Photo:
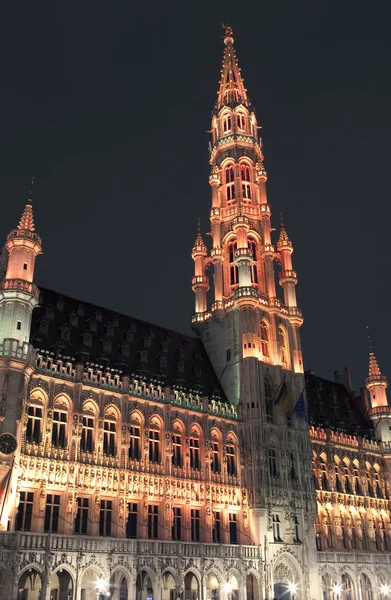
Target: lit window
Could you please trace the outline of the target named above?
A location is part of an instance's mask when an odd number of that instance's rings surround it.
[[[40,443],[41,431],[42,411],[42,407],[33,405],[28,406],[28,418],[26,430],[26,441],[36,443]]]
[[[237,244],[235,240],[228,245],[228,254],[229,282],[230,286],[235,286],[239,283],[238,268],[235,262],[235,256],[237,248]]]
[[[257,284],[258,282],[257,259],[257,245],[256,241],[252,238],[248,238],[248,248],[253,259],[250,267],[251,271],[251,283]]]
[[[130,436],[129,455],[129,459],[136,460],[140,460],[140,426],[131,426],[129,429]]]
[[[250,182],[250,167],[246,164],[242,164],[240,168],[241,176],[241,180],[246,182]]]
[[[103,454],[107,456],[115,456],[116,452],[115,444],[116,426],[115,422],[111,421],[104,421],[104,431],[103,450]]]
[[[153,463],[160,463],[160,432],[156,430],[150,429],[149,432],[149,460]]]
[[[236,465],[236,458],[235,447],[234,443],[230,442],[226,447],[227,461],[227,467],[228,475],[230,476],[234,476],[237,474]]]
[[[251,184],[249,183],[242,183],[242,193],[243,199],[251,199]]]
[[[230,114],[226,114],[223,118],[223,132],[226,133],[230,132],[232,128],[232,119]]]
[[[268,327],[264,321],[261,321],[260,327],[261,341],[261,349],[263,358],[267,358],[268,359],[270,358],[269,347],[269,340]]]
[[[112,527],[112,518],[113,504],[111,500],[100,500],[100,508],[99,531],[99,536],[110,536]]]
[[[52,445],[56,447],[64,448],[66,445],[66,431],[67,417],[67,413],[56,410],[54,410],[53,414],[52,437]]]
[[[240,130],[244,131],[245,129],[245,116],[243,113],[239,113],[238,112],[236,122],[237,120],[237,128]]]
[[[201,468],[200,459],[200,452],[199,439],[194,437],[191,437],[189,442],[190,450],[190,467],[193,469],[199,470]]]
[[[46,504],[44,524],[44,531],[54,533],[58,532],[58,528],[60,505],[60,496],[58,495],[48,494],[46,497]]]
[[[93,444],[94,436],[94,419],[91,417],[86,417],[82,416],[82,432],[80,446],[81,451],[88,452],[93,452],[94,448],[94,442]]]

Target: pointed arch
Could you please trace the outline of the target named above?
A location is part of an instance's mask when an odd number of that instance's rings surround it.
[[[289,340],[287,330],[281,323],[278,328],[278,335],[280,351],[280,356],[281,364],[283,369],[290,369],[290,359]]]
[[[271,358],[270,339],[271,339],[270,334],[271,327],[269,322],[266,318],[262,318],[260,324],[261,353],[262,360],[269,363]]]

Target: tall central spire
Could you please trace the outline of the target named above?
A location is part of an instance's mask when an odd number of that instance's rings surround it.
[[[247,107],[249,103],[244,85],[244,81],[241,76],[241,72],[239,68],[235,50],[233,45],[234,41],[232,28],[224,24],[225,32],[224,40],[225,48],[218,94],[217,108],[219,109],[226,104],[236,103],[240,103]]]

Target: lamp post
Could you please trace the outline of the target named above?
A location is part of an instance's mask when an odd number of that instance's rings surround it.
[[[293,582],[290,582],[288,588],[289,586],[290,596],[291,600],[294,600],[294,594],[296,593],[297,589],[297,584]]]
[[[100,600],[100,596],[103,595],[107,595],[108,582],[104,578],[101,574],[99,578],[96,583],[96,600]]]
[[[335,600],[339,600],[341,591],[341,587],[336,581],[333,587],[334,599]]]

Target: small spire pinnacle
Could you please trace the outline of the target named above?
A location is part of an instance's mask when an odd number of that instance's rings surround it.
[[[289,241],[289,238],[285,228],[282,211],[280,214],[280,234],[279,241]]]
[[[34,177],[32,177],[30,185],[29,184],[28,199],[25,208],[22,215],[18,226],[18,230],[27,230],[33,232],[35,228],[34,224],[34,220],[32,206],[32,188],[34,181]]]
[[[204,244],[201,231],[200,217],[198,217],[197,224],[197,233],[195,245],[204,245]]]
[[[381,372],[376,358],[372,348],[372,339],[369,330],[369,326],[366,326],[367,332],[368,341],[369,349],[369,378],[376,376],[381,376]]]
[[[222,23],[222,27],[224,28],[225,32],[224,42],[226,45],[228,41],[229,42],[233,43],[234,40],[233,35],[233,31],[231,27],[229,25]]]

